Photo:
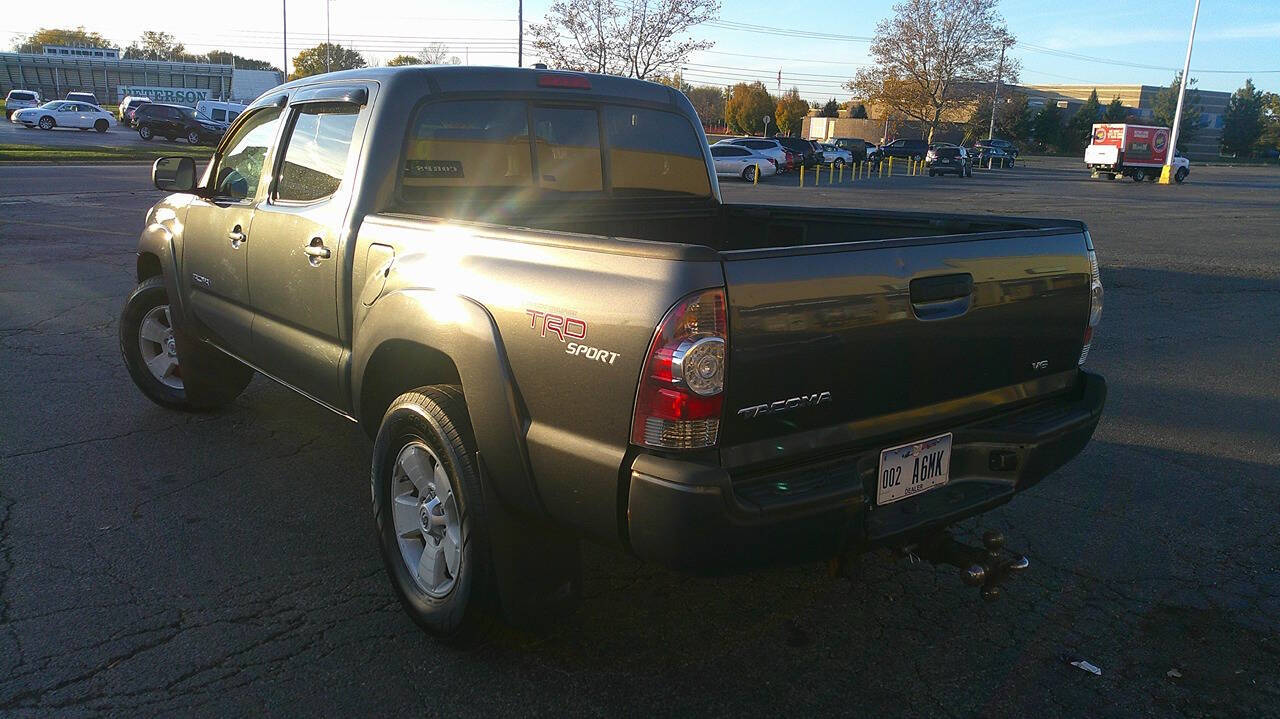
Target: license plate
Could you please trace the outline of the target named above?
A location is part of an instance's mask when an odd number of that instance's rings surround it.
[[[881,450],[877,490],[877,505],[883,505],[913,496],[946,484],[949,479],[949,469],[951,456],[952,434],[950,433]]]

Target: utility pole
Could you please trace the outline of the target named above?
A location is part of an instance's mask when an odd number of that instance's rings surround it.
[[[1003,69],[1003,61],[1007,47],[1011,44],[1011,39],[1006,35],[1001,37],[1001,50],[995,82],[995,88],[993,98],[993,104],[991,114],[988,140],[993,139],[996,113],[998,104],[1000,84],[1002,79]]]
[[[1170,138],[1170,145],[1166,153],[1165,163],[1158,181],[1161,184],[1170,184],[1173,172],[1172,165],[1175,156],[1183,109],[1185,93],[1188,81],[1189,68],[1200,4],[1200,0],[1195,0],[1192,22],[1186,55],[1184,62],[1174,120]]]
[[[330,72],[330,53],[331,49],[330,32],[330,14],[329,9],[330,0],[324,0],[326,8],[326,73]]]
[[[518,46],[517,50],[518,54],[518,67],[523,67],[523,0],[518,0]]]
[[[283,55],[282,72],[284,81],[288,81],[288,64],[287,41],[287,0],[282,0],[282,49]]]

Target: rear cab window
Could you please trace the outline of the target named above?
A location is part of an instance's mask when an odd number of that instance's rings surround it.
[[[523,202],[568,197],[586,198],[635,197],[710,198],[711,186],[702,150],[691,124],[681,115],[668,111],[611,104],[565,105],[514,100],[441,100],[421,105],[412,119],[401,166],[399,199],[410,205],[435,202],[488,202],[516,197]]]

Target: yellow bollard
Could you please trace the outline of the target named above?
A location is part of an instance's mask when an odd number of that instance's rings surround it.
[[[760,166],[757,162],[755,166],[756,170],[753,177],[753,185],[758,185],[758,181],[760,174]]]
[[[843,180],[844,166],[845,165],[841,164],[839,175],[839,181],[842,185],[843,184]]]
[[[804,181],[805,169],[802,164],[799,168],[799,185],[802,189],[804,186]]]
[[[877,177],[882,180],[884,176],[885,167],[885,163],[884,159],[877,162]]]
[[[834,163],[829,165],[829,172],[828,185],[833,184],[834,176]]]
[[[820,165],[814,167],[814,183],[813,183],[816,188],[820,183]]]
[[[893,166],[893,162],[894,158],[890,157],[889,159],[888,176],[890,179],[892,176]]]

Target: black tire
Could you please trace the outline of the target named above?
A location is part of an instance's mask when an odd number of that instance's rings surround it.
[[[1141,169],[1134,171],[1131,176],[1132,180],[1137,183],[1143,182],[1146,178],[1146,172]]]
[[[7,110],[5,112],[5,120],[8,121],[10,120],[12,115],[15,111]]]
[[[931,170],[928,172],[929,177],[934,177],[936,176],[936,172]]]
[[[747,182],[754,182],[757,170],[755,166],[749,166],[743,169],[742,179]]]
[[[100,133],[104,133],[108,131],[109,126],[109,122],[104,119],[100,119],[95,122],[93,129]]]
[[[463,645],[473,643],[494,626],[499,607],[485,499],[476,462],[476,447],[466,406],[460,387],[449,385],[434,385],[410,391],[397,398],[383,416],[375,441],[371,475],[374,516],[379,549],[392,585],[404,609],[425,632],[448,644]],[[401,452],[417,442],[427,447],[447,473],[460,523],[461,551],[456,575],[451,575],[448,591],[437,597],[422,588],[410,572],[395,527],[393,486],[397,484],[396,469]]]
[[[1179,184],[1183,183],[1189,174],[1189,170],[1183,166],[1177,170],[1174,174],[1174,178],[1175,182]]]
[[[151,141],[154,137],[154,132],[148,125],[140,125],[138,128],[138,132],[142,140],[147,141]]]
[[[189,144],[194,145],[199,144],[201,140],[199,132],[195,130],[190,130],[187,134],[186,138]]]
[[[177,367],[175,374],[181,381],[181,387],[175,387],[163,382],[150,371],[142,354],[142,322],[153,309],[170,304],[162,276],[147,279],[137,286],[125,301],[119,320],[119,343],[124,362],[135,384],[148,398],[165,408],[186,411],[195,411],[215,408],[229,403],[243,391],[254,374],[247,367],[211,349],[202,350],[184,336],[180,327],[174,325],[171,312],[169,321]]]
[[[53,117],[45,115],[39,120],[38,125],[42,130],[53,130],[56,126],[56,122]]]

